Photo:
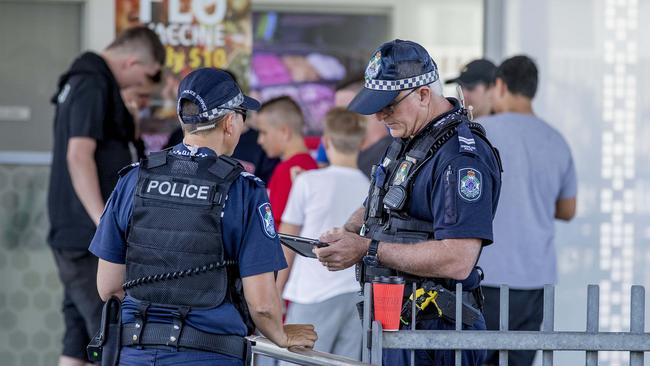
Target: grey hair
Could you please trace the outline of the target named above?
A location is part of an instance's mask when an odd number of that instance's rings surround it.
[[[443,93],[443,87],[440,79],[437,79],[437,80],[429,84],[428,85],[430,89],[431,89],[433,93],[439,96],[444,96]]]

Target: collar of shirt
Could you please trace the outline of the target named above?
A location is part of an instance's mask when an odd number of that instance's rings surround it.
[[[180,143],[172,148],[171,154],[185,156],[209,157],[207,156],[217,157],[217,154],[212,149],[205,147],[198,147],[187,145],[184,143]]]
[[[466,115],[466,110],[461,107],[460,103],[457,99],[448,97],[450,98],[446,98],[452,105],[451,109],[436,117],[431,121],[422,129],[415,135],[422,135],[428,133],[432,131],[440,131],[446,125],[454,120],[456,115]],[[402,140],[407,142],[412,140],[413,136]]]
[[[461,107],[460,103],[457,99],[453,98],[445,98],[452,104],[452,108],[446,112],[434,118],[431,122],[436,128],[440,128],[444,126],[448,122],[453,120],[453,118],[448,118],[452,116],[452,115],[460,113],[465,114],[465,110]]]

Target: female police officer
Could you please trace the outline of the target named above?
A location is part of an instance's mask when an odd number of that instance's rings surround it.
[[[229,72],[204,68],[191,73],[180,83],[177,110],[185,135],[183,142],[170,150],[151,154],[139,164],[123,169],[120,179],[105,209],[89,250],[99,258],[97,286],[103,301],[114,295],[123,298],[120,364],[197,364],[242,365],[250,351],[243,337],[252,331],[251,319],[262,334],[281,347],[298,346],[312,347],[317,337],[311,325],[282,325],[280,300],[273,273],[286,267],[273,222],[268,222],[266,213],[270,208],[263,183],[252,175],[244,173],[239,163],[229,157],[239,140],[247,110],[258,110],[259,102],[242,94]]]

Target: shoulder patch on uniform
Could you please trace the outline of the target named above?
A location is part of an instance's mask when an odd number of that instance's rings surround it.
[[[243,177],[252,180],[259,185],[263,187],[265,187],[265,183],[259,178],[253,174],[250,173],[246,171],[243,171],[239,174]]]
[[[121,177],[125,176],[126,174],[134,168],[139,166],[139,162],[135,162],[137,163],[133,163],[124,167],[118,171],[118,176]]]
[[[458,170],[458,192],[461,198],[465,200],[470,202],[474,202],[478,200],[481,196],[482,192],[482,174],[477,170],[473,168],[463,168]]]
[[[463,153],[463,152],[476,154],[476,145],[475,140],[468,125],[466,123],[462,123],[457,127],[459,146],[459,152]]]
[[[258,213],[262,222],[263,231],[267,236],[271,238],[275,238],[277,234],[275,228],[275,224],[272,213],[270,203],[266,202],[258,207]]]

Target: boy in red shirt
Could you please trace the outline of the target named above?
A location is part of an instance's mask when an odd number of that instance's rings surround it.
[[[290,97],[284,96],[272,99],[263,104],[257,114],[257,125],[259,132],[258,142],[270,158],[278,157],[282,160],[276,167],[269,181],[268,187],[270,204],[272,209],[277,230],[281,222],[281,218],[287,202],[292,183],[292,171],[318,169],[317,163],[309,154],[305,144],[303,135],[304,119],[300,108]]]

